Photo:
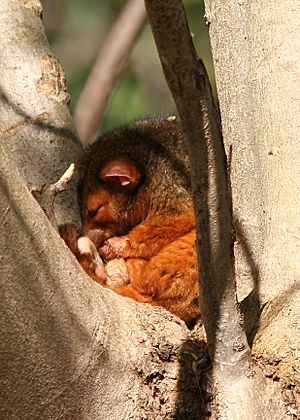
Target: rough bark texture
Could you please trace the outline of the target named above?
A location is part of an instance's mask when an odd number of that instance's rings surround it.
[[[179,0],[166,1],[164,7],[159,0],[147,0],[146,4],[152,29],[156,42],[164,72],[179,113],[186,136],[188,152],[191,164],[192,180],[195,212],[197,216],[197,230],[200,277],[201,299],[201,308],[209,344],[212,349],[212,356],[218,359],[227,359],[232,356],[232,347],[228,346],[226,355],[220,355],[226,350],[226,345],[218,346],[219,339],[225,339],[225,343],[229,342],[229,337],[236,336],[236,331],[240,330],[238,337],[241,346],[245,351],[246,343],[246,338],[240,325],[239,315],[236,306],[232,266],[232,237],[230,200],[226,180],[226,159],[222,141],[217,110],[214,105],[207,74],[203,65],[197,57],[187,25],[182,4]],[[227,326],[223,330],[224,320]]]
[[[34,186],[57,181],[68,167],[70,163],[76,161],[80,153],[80,148],[73,127],[68,107],[69,96],[67,92],[64,74],[61,66],[57,59],[52,56],[46,39],[41,21],[42,8],[40,2],[36,0],[1,0],[0,5],[1,24],[0,29],[0,52],[1,56],[0,67],[0,110],[1,114],[0,129],[0,140],[14,159],[23,177],[27,180],[28,184]],[[74,190],[70,189],[59,198],[63,206],[58,206],[57,216],[59,222],[75,221],[77,216]]]
[[[1,0],[0,5],[1,75],[0,213],[1,219],[0,254],[0,313],[1,340],[0,345],[0,418],[19,419],[75,418],[92,419],[203,419],[203,402],[197,387],[201,379],[191,368],[197,358],[198,345],[189,342],[186,328],[182,323],[162,309],[137,304],[100,287],[87,278],[55,232],[42,211],[28,191],[26,183],[37,184],[56,181],[80,151],[75,140],[66,103],[67,96],[60,66],[50,54],[39,19],[42,5],[36,0]],[[294,317],[293,307],[287,307],[285,302],[295,291],[290,288],[277,295],[275,302],[282,304],[283,312],[289,309]],[[228,396],[242,395],[239,389],[227,387]],[[264,344],[264,332],[256,343],[258,348]],[[282,320],[281,313],[271,310],[275,319]],[[61,221],[67,221],[67,214],[60,210]],[[271,335],[271,345],[278,344]],[[287,349],[287,361],[292,350]],[[279,410],[275,416],[271,418],[280,418]],[[283,338],[279,330],[280,344]],[[283,192],[286,186],[280,184]],[[69,201],[73,210],[75,204]]]
[[[123,298],[91,281],[85,274],[57,234],[41,209],[28,190],[27,183],[36,185],[57,180],[80,150],[76,144],[67,107],[63,74],[58,63],[50,54],[39,18],[41,6],[38,1],[2,0],[0,4],[1,89],[0,200],[1,233],[0,238],[0,332],[0,419],[7,419],[151,419],[202,419],[199,379],[192,368],[192,360],[197,359],[200,343],[191,343],[185,325],[165,310],[135,303],[130,299]],[[69,210],[61,207],[61,220],[66,223]]]
[[[254,348],[255,352],[277,360],[279,376],[290,375],[292,379],[299,371],[300,363],[299,351],[300,319],[299,275],[300,271],[299,246],[300,241],[299,224],[300,180],[299,162],[300,148],[299,137],[300,99],[300,50],[299,37],[300,5],[290,0],[271,2],[266,0],[242,1],[206,0],[206,15],[209,23],[221,112],[224,139],[227,151],[231,150],[231,175],[234,213],[237,236],[235,247],[235,266],[241,301],[251,291],[251,296],[244,302],[251,338],[256,334]],[[260,322],[257,317],[262,309]]]
[[[219,120],[214,106],[207,75],[201,62],[197,58],[187,26],[182,5],[179,0],[170,0],[162,3],[158,0],[145,0],[146,6],[165,76],[178,109],[187,138],[187,144],[191,165],[195,210],[197,217],[198,248],[200,260],[199,268],[200,272],[201,308],[213,365],[213,383],[215,387],[219,418],[242,419],[256,418],[273,419],[275,415],[284,416],[280,396],[270,382],[266,381],[259,370],[254,368],[236,302],[232,263],[232,246],[231,211],[224,150],[218,124]]]
[[[199,396],[196,379],[184,351],[187,344],[187,330],[184,323],[162,309],[139,304],[102,288],[86,276],[51,226],[43,212],[28,191],[12,162],[1,146],[1,158],[0,213],[2,217],[2,233],[0,239],[1,318],[0,323],[1,334],[0,353],[0,419],[56,419],[60,418],[105,419],[142,419],[201,418]],[[196,348],[191,345],[189,352],[196,353]]]

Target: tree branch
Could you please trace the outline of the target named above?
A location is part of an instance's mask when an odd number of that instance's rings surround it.
[[[188,332],[184,324],[162,308],[141,304],[103,288],[87,276],[54,230],[40,207],[30,194],[5,147],[0,142],[0,212],[3,226],[0,237],[0,285],[2,292],[0,298],[0,329],[2,338],[0,342],[0,419],[36,419],[75,418],[98,419],[146,418],[173,419],[178,405],[189,418],[200,419],[195,380],[191,369],[181,372],[182,361],[188,357],[181,353],[181,347],[187,342]],[[194,354],[197,349],[191,344],[189,352]],[[160,402],[156,395],[162,395]],[[183,383],[178,386],[179,379]]]
[[[232,242],[231,207],[227,191],[226,172],[226,158],[223,146],[218,113],[215,107],[207,74],[202,61],[197,58],[186,20],[182,4],[179,0],[164,2],[164,6],[157,0],[146,0],[146,6],[165,75],[181,118],[187,141],[187,146],[191,164],[195,211],[197,216],[198,240],[202,292],[201,303],[204,321],[212,356],[219,358],[220,349],[216,348],[216,339],[220,339],[219,334],[224,334],[227,341],[228,327],[224,330],[217,326],[224,309],[229,310],[231,314],[237,313],[234,286],[232,275]],[[239,323],[239,318],[235,314],[234,319]]]
[[[0,47],[1,51],[0,72],[1,85],[0,92],[0,107],[1,123],[0,134],[1,142],[8,150],[22,176],[30,186],[36,186],[54,183],[65,170],[68,163],[77,162],[82,154],[82,148],[76,137],[73,124],[68,105],[68,96],[64,72],[58,60],[52,56],[40,19],[42,8],[39,1],[1,0],[0,5]],[[76,186],[74,182],[72,187],[68,189],[58,197],[56,208],[56,215],[59,223],[78,223],[78,216],[76,194]]]
[[[162,1],[156,0],[144,0],[165,76],[179,113],[186,136],[186,142],[191,165],[191,169],[194,205],[197,222],[197,245],[200,264],[199,263],[202,316],[208,339],[209,349],[213,365],[213,380],[217,393],[217,401],[222,413],[222,418],[238,419],[249,418],[274,418],[274,412],[270,409],[272,402],[260,398],[264,390],[265,382],[260,374],[256,372],[256,378],[252,380],[254,373],[250,352],[237,304],[233,272],[233,237],[231,211],[231,202],[227,185],[226,158],[221,135],[218,112],[214,104],[211,89],[206,71],[202,62],[197,58],[181,1],[177,0]],[[255,394],[255,405],[252,403]]]
[[[81,94],[76,107],[74,117],[75,126],[84,145],[91,144],[94,140],[97,130],[101,123],[107,106],[108,101],[113,89],[120,77],[127,64],[128,58],[135,42],[146,20],[146,13],[143,0],[129,0],[118,19],[112,28],[91,72],[90,76]]]
[[[66,171],[57,182],[50,184],[46,184],[40,187],[34,188],[31,191],[33,195],[40,205],[44,211],[54,228],[58,231],[58,224],[56,220],[55,213],[54,205],[55,199],[57,195],[65,190],[70,182],[74,179],[75,173],[75,165],[73,162]]]
[[[107,419],[136,418],[177,419],[182,418],[201,418],[196,382],[186,352],[198,355],[197,349],[189,347],[188,331],[183,323],[162,308],[137,303],[102,287],[88,277],[53,228],[39,205],[29,192],[27,185],[41,185],[54,182],[54,189],[60,189],[65,180],[55,184],[66,166],[66,161],[75,162],[78,146],[71,138],[72,130],[70,114],[65,99],[62,69],[50,53],[39,16],[41,9],[40,1],[1,0],[0,5],[0,48],[1,52],[0,71],[1,84],[0,107],[0,126],[4,134],[0,143],[0,212],[1,224],[0,247],[0,332],[0,418],[44,419],[65,418]],[[65,199],[62,223],[70,222],[67,217],[73,209],[77,195],[74,190],[69,201]]]

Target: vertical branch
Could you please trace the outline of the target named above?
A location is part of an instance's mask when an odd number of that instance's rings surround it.
[[[197,222],[197,246],[199,262],[202,316],[208,339],[209,349],[213,365],[213,381],[216,391],[216,396],[221,418],[233,420],[256,418],[272,419],[278,413],[279,405],[266,396],[266,382],[260,372],[254,369],[248,344],[237,305],[233,269],[233,247],[231,205],[227,184],[226,159],[219,122],[219,116],[214,103],[208,78],[203,63],[197,58],[181,1],[177,0],[144,0],[165,76],[178,110],[186,137],[186,141],[191,167],[194,206]]]
[[[214,103],[208,78],[204,65],[197,57],[192,41],[182,4],[179,0],[173,0],[162,3],[156,0],[146,0],[146,6],[165,75],[181,118],[187,141],[187,146],[191,165],[195,212],[197,216],[198,248],[200,258],[201,288],[201,302],[203,317],[212,355],[216,354],[217,359],[224,350],[215,345],[220,339],[224,339],[223,348],[236,334],[235,329],[238,328],[239,336],[242,337],[240,345],[244,350],[247,345],[245,337],[241,329],[239,314],[237,313],[232,268],[232,240],[231,207],[227,186],[226,175],[226,160],[219,123],[219,116]],[[226,353],[232,351],[229,346]],[[222,327],[225,322],[226,328]]]
[[[111,92],[118,81],[127,64],[128,58],[135,42],[146,20],[146,13],[143,0],[129,0],[118,19],[112,28],[91,72],[90,76],[82,92],[75,109],[74,122],[82,142],[85,145],[92,143],[103,118]]]

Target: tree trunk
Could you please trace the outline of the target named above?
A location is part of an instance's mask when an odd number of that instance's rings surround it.
[[[262,375],[261,371],[253,366],[236,299],[234,278],[235,272],[232,266],[232,242],[230,190],[226,183],[227,179],[224,148],[218,126],[219,120],[214,109],[211,91],[208,85],[208,78],[201,62],[197,59],[186,20],[181,0],[169,0],[162,3],[158,0],[146,0],[146,7],[165,76],[177,107],[187,139],[187,149],[190,157],[195,212],[197,216],[197,228],[201,300],[201,309],[212,361],[212,372],[211,379],[216,399],[218,417],[231,420],[255,418],[272,419],[276,416],[284,416],[284,411],[278,387]]]
[[[71,162],[77,161],[81,152],[75,133],[68,107],[69,96],[66,89],[66,83],[63,70],[58,60],[52,56],[46,39],[41,21],[42,8],[39,1],[2,0],[0,4],[1,23],[0,28],[0,50],[1,54],[0,69],[1,86],[0,97],[1,116],[0,127],[1,132],[0,137],[2,143],[6,148],[18,167],[21,174],[30,186],[41,185],[48,182],[56,182],[65,171]],[[61,196],[57,210],[57,220],[61,223],[78,221],[75,186]]]
[[[300,109],[299,105],[300,91],[299,83],[300,73],[300,7],[290,0],[271,2],[266,0],[249,2],[239,1],[205,0],[207,20],[209,24],[221,113],[224,139],[227,151],[231,158],[230,167],[236,235],[235,252],[235,264],[240,302],[251,292],[244,302],[249,338],[254,341],[254,354],[273,366],[273,377],[283,383],[289,377],[288,384],[300,384],[299,365],[300,308],[299,283],[300,262],[299,255],[299,222],[300,182],[299,159],[300,152],[299,131]]]
[[[187,330],[183,323],[162,309],[139,304],[103,288],[85,276],[73,256],[68,251],[23,183],[10,158],[1,147],[1,163],[0,208],[4,228],[0,239],[1,321],[0,363],[1,367],[0,388],[0,419],[38,419],[73,418],[96,419],[132,418],[137,419],[173,419],[178,407],[182,410],[182,418],[197,418],[197,385],[194,377],[189,377],[186,382],[180,365],[184,360],[182,349],[187,338]],[[181,377],[182,385],[177,384]]]
[[[0,4],[1,89],[0,196],[1,231],[0,240],[0,312],[1,339],[0,344],[0,419],[145,419],[202,419],[197,377],[192,369],[192,362],[199,353],[200,344],[191,342],[184,323],[163,309],[136,303],[96,284],[85,275],[74,257],[65,246],[28,190],[26,183],[34,185],[56,181],[81,152],[74,134],[68,109],[63,73],[56,59],[51,56],[40,21],[41,4],[37,1],[3,0]],[[68,217],[68,213],[75,208],[74,202],[64,198],[57,220],[65,222],[77,216]],[[71,202],[71,210],[65,205]]]
[[[204,417],[203,402],[198,387],[203,375],[199,376],[194,367],[204,343],[192,341],[183,323],[163,309],[133,302],[99,286],[88,278],[63,243],[28,190],[26,184],[35,185],[56,181],[72,161],[76,161],[82,152],[76,140],[67,106],[68,97],[60,64],[51,56],[40,21],[41,7],[39,1],[1,0],[0,5],[1,92],[0,135],[0,210],[2,226],[0,241],[0,312],[1,341],[0,346],[0,418],[19,419],[75,418],[92,419],[200,419]],[[222,66],[223,80],[218,77],[224,132],[230,157],[237,239],[235,247],[240,299],[247,295],[254,281],[253,301],[265,308],[254,346],[257,356],[265,355],[277,364],[280,381],[295,367],[299,371],[297,317],[295,275],[297,262],[295,251],[297,237],[296,222],[297,189],[295,164],[297,133],[295,83],[288,93],[278,88],[281,79],[289,71],[290,80],[298,80],[299,67],[295,39],[298,8],[293,12],[288,33],[275,21],[288,13],[276,4],[277,14],[265,24],[267,38],[263,39],[258,27],[261,7],[269,7],[260,14],[266,20],[275,5],[254,2],[246,12],[244,2],[230,6],[230,18],[225,14],[227,5],[217,1],[211,7],[208,3],[218,75]],[[59,222],[78,220],[74,191],[61,201],[57,214]],[[229,78],[228,54],[232,54],[229,64],[239,71],[240,82]],[[245,44],[243,28],[246,24],[252,40],[261,44]],[[243,48],[234,50],[228,42],[239,41]],[[292,391],[297,379],[293,372],[289,386]],[[271,46],[276,30],[281,38]],[[293,60],[295,75],[286,67]],[[238,28],[232,35],[226,32],[236,24]],[[267,48],[265,55],[259,53],[258,45]],[[252,332],[258,330],[258,324],[251,323]],[[280,51],[281,59],[276,63],[276,51]],[[249,125],[244,125],[246,108]],[[277,74],[268,80],[265,73]],[[228,389],[228,393],[234,395],[236,389]],[[218,38],[220,27],[224,34]],[[225,38],[226,46],[219,48]]]

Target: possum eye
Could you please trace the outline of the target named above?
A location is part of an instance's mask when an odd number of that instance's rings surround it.
[[[116,184],[120,187],[128,187],[131,189],[135,188],[138,184],[140,180],[141,176],[140,172],[136,165],[132,161],[126,157],[121,156],[114,159],[110,160],[104,164],[99,173],[100,179],[104,182],[112,183]]]

